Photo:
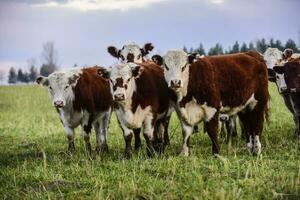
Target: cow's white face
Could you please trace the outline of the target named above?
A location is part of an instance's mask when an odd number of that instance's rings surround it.
[[[133,93],[136,89],[135,81],[134,79],[138,77],[142,71],[142,67],[139,66],[133,63],[125,63],[123,64],[117,64],[113,66],[112,67],[110,72],[109,75],[111,90],[114,101],[122,103],[122,102],[126,102],[126,100],[131,98],[133,94]]]
[[[187,85],[188,76],[187,72],[189,63],[188,62],[188,54],[181,50],[171,50],[167,52],[167,53],[163,58],[164,62],[163,65],[164,71],[164,75],[168,85],[170,88],[176,91],[183,87],[186,83]]]
[[[143,56],[141,48],[136,44],[134,43],[129,43],[131,44],[124,45],[120,52],[120,57],[119,59],[121,63],[125,63],[132,62],[140,63],[143,62]]]
[[[276,48],[268,48],[265,52],[263,56],[264,56],[264,59],[266,62],[267,67],[271,69],[276,65],[280,65],[282,60],[283,52]]]
[[[76,69],[76,70],[65,71],[61,71],[55,72],[51,74],[47,77],[39,76],[36,81],[44,86],[48,88],[49,94],[51,98],[53,105],[57,108],[62,108],[68,106],[74,99],[74,93],[73,89],[76,85],[78,80],[79,79],[81,70]]]
[[[283,93],[286,92],[287,88],[287,84],[286,83],[284,74],[282,74],[276,73],[276,84],[279,91],[279,93]]]

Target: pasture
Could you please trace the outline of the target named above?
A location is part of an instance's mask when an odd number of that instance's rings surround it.
[[[220,138],[221,154],[220,158],[214,158],[211,154],[211,143],[209,138],[200,127],[200,132],[192,136],[192,155],[187,158],[178,156],[181,145],[181,130],[176,115],[173,115],[169,129],[171,140],[171,144],[166,150],[165,154],[149,159],[146,155],[145,149],[139,152],[135,152],[132,160],[126,160],[123,155],[124,143],[121,131],[114,115],[111,120],[108,138],[109,151],[108,155],[92,159],[85,155],[83,140],[79,129],[76,130],[76,153],[72,157],[65,153],[67,149],[67,143],[64,131],[55,110],[51,105],[46,89],[36,86],[0,86],[0,199],[54,199],[58,198],[69,199],[227,199],[300,199],[300,165],[299,142],[294,139],[294,127],[292,117],[285,107],[281,98],[274,84],[270,84],[269,89],[271,96],[270,123],[265,125],[262,138],[262,155],[255,157],[249,155],[245,148],[245,142],[239,137],[237,145],[228,145]],[[95,137],[93,132],[91,139],[94,151],[95,145]],[[143,139],[143,149],[147,145]]]

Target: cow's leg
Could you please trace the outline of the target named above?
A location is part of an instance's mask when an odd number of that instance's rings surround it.
[[[182,149],[180,154],[183,156],[189,156],[190,152],[190,136],[192,135],[193,131],[193,126],[189,125],[182,121],[181,120],[182,132],[183,136],[183,140]]]
[[[85,147],[87,152],[91,155],[91,149],[90,138],[90,134],[92,126],[93,119],[93,115],[87,112],[88,111],[83,111],[82,126],[82,133],[85,143]]]
[[[297,116],[295,124],[296,124],[296,135],[299,141],[300,139],[300,116]]]
[[[214,114],[216,115],[208,122],[206,122],[206,127],[207,131],[212,143],[212,151],[213,155],[219,154],[220,148],[219,149],[218,138],[218,114]]]
[[[229,121],[226,121],[227,137],[227,143],[229,143],[233,138],[235,142],[236,140],[237,135],[236,120],[236,116],[230,116],[228,120]]]
[[[193,133],[198,133],[199,131],[198,125],[195,125],[193,129]]]
[[[144,135],[147,145],[147,154],[150,158],[151,157],[154,155],[154,149],[153,145],[154,141],[154,125],[156,124],[156,120],[154,116],[151,114],[150,114],[146,116],[144,123]]]
[[[65,131],[68,141],[68,150],[70,153],[74,153],[75,149],[74,140],[74,134],[75,136],[74,132],[75,134],[74,128],[68,127],[69,126],[64,126]]]
[[[110,119],[111,113],[110,111],[107,112],[102,115],[104,116],[101,116],[98,123],[97,123],[99,127],[97,132],[95,127],[96,135],[96,152],[100,154],[106,153],[108,152],[107,137],[107,132]]]
[[[135,141],[135,150],[138,150],[142,148],[141,138],[140,137],[140,133],[141,129],[139,128],[135,129],[133,129]]]
[[[238,114],[240,121],[242,129],[243,130],[246,142],[246,148],[250,154],[253,150],[253,143],[252,130],[250,129],[251,125],[251,119],[248,111],[244,112],[241,112]]]
[[[171,116],[172,115],[168,116],[167,116],[165,121],[164,122],[164,130],[163,141],[163,145],[164,149],[168,144],[169,146],[170,142],[168,130],[170,120]]]
[[[133,135],[133,130],[123,126],[122,128],[121,126],[122,129],[125,142],[125,148],[124,155],[126,159],[131,159],[132,155],[132,148],[131,143]]]

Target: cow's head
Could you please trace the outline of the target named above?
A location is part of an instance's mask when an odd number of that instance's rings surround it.
[[[268,48],[263,55],[265,61],[268,68],[271,69],[276,65],[279,65],[282,60],[283,56],[283,54],[279,49],[275,48]]]
[[[126,63],[131,62],[140,63],[144,61],[144,57],[151,52],[154,47],[151,43],[146,43],[143,48],[140,48],[137,44],[133,43],[130,43],[123,46],[122,49],[117,49],[117,48],[113,46],[109,46],[107,49],[110,54],[114,57],[118,58],[121,63]]]
[[[98,71],[98,74],[104,78],[108,78],[110,81],[111,90],[113,98],[115,102],[124,103],[127,99],[132,97],[133,92],[136,90],[135,79],[139,77],[141,74],[144,68],[134,63],[123,63],[121,64],[117,64],[111,67],[111,68],[104,72],[102,71]]]
[[[285,91],[292,93],[299,93],[300,91],[300,63],[298,62],[288,62],[283,66],[275,66],[273,69],[276,74],[276,83],[280,93],[287,92]],[[277,79],[280,79],[280,81],[277,81]],[[283,90],[282,88],[283,86]]]
[[[167,52],[167,53],[163,58],[159,55],[155,55],[151,58],[155,63],[163,67],[164,71],[164,75],[166,80],[169,87],[175,91],[179,90],[183,87],[187,86],[189,76],[188,78],[189,65],[194,62],[195,58],[196,58],[196,54],[193,54],[189,55],[183,51],[181,50],[171,50]]]
[[[78,80],[80,77],[80,70],[77,69],[75,70],[55,72],[51,74],[47,77],[42,76],[38,76],[36,80],[37,83],[48,88],[49,93],[52,100],[53,105],[57,108],[62,108],[66,106],[71,102],[74,100],[74,93],[73,89],[76,85]]]
[[[287,48],[289,49],[285,49],[282,56],[283,60],[287,60],[291,58],[294,52],[293,53],[293,49]]]

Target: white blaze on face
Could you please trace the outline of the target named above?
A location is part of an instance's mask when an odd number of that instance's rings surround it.
[[[263,56],[264,56],[264,59],[266,62],[267,67],[271,69],[276,65],[282,64],[281,63],[283,52],[276,48],[268,48],[265,52]]]
[[[172,85],[177,84],[178,88],[174,89],[176,90],[180,89],[179,90],[183,89],[187,87],[188,81],[188,60],[188,54],[181,50],[171,50],[167,52],[167,54],[163,57],[164,63],[163,65],[164,69],[164,75],[166,80],[169,87],[172,88]]]
[[[132,97],[132,95],[135,90],[135,86],[132,73],[132,69],[137,65],[133,63],[125,63],[123,64],[117,64],[113,66],[112,67],[110,74],[110,84],[113,98],[116,100],[116,99],[122,97],[124,102],[127,99]]]
[[[67,105],[74,100],[74,93],[72,88],[76,86],[77,80],[78,80],[81,73],[81,69],[73,69],[75,70],[63,71],[58,71],[51,74],[49,76],[47,79],[48,83],[48,90],[54,106],[56,102],[62,102],[63,106]]]
[[[139,63],[143,62],[143,57],[141,49],[137,44],[133,43],[129,43],[129,44],[124,45],[122,49],[121,48],[120,57],[120,61],[121,63],[125,63],[132,62]],[[128,60],[131,56],[134,59],[132,60]]]
[[[283,93],[285,90],[286,92],[287,86],[285,79],[284,74],[280,74],[276,73],[276,84],[278,88],[279,92],[279,93]]]

